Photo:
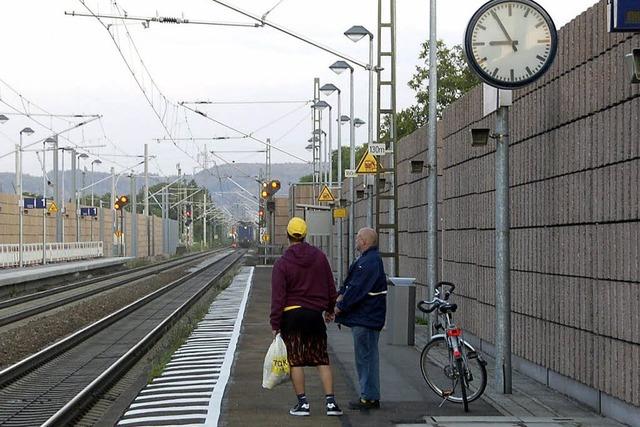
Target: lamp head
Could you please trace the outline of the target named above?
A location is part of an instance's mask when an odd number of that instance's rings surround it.
[[[353,67],[350,66],[346,61],[340,60],[338,61],[337,61],[329,67],[329,68],[337,74],[341,74],[343,71],[348,70],[353,71]]]
[[[28,136],[33,134],[35,132],[29,127],[27,127],[20,131],[20,134],[24,134]]]
[[[346,115],[342,115],[340,118],[341,125],[342,124],[343,124],[347,122],[350,122],[350,117]]]
[[[57,135],[55,135],[50,137],[49,137],[43,142],[48,143],[56,143],[58,140]]]
[[[348,38],[355,42],[357,42],[366,36],[373,38],[373,35],[365,27],[358,25],[353,26],[344,33]]]
[[[330,104],[329,104],[325,101],[321,100],[316,102],[312,105],[313,110],[314,109],[319,110],[323,110],[327,108],[331,108]]]
[[[358,118],[354,119],[354,125],[355,127],[359,127],[365,124],[365,122],[361,119]]]
[[[9,120],[5,115],[0,114],[0,124],[3,124]]]
[[[100,159],[96,159],[92,161],[92,165],[95,164],[102,164],[102,161]]]
[[[78,159],[85,159],[89,157],[86,153],[82,153],[78,155]]]
[[[305,148],[306,150],[311,151],[313,148],[313,146],[310,142]]]
[[[325,84],[319,88],[320,92],[321,92],[327,96],[329,96],[335,92],[336,91],[340,92],[339,88],[334,85],[330,83],[326,83],[328,84]]]

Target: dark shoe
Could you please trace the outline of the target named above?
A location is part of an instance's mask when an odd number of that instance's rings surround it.
[[[329,416],[339,416],[343,415],[343,412],[334,400],[326,403],[326,414]]]
[[[379,400],[374,400],[360,399],[356,401],[351,401],[348,406],[350,409],[361,410],[378,409],[380,408],[380,404]]]
[[[295,416],[309,416],[310,414],[310,407],[309,403],[302,403],[302,405],[299,401],[294,407],[290,409],[289,414]]]

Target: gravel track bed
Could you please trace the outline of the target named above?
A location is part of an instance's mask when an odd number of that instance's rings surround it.
[[[184,270],[203,260],[183,265],[180,269],[168,271],[122,286],[61,308],[48,315],[42,315],[16,328],[0,333],[0,370],[34,353],[84,327],[100,319],[179,278],[184,277]]]

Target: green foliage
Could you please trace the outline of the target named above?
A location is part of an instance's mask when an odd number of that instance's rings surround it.
[[[461,97],[480,82],[468,66],[465,57],[462,46],[457,44],[449,49],[441,39],[437,41],[437,71],[438,77],[437,100],[437,117],[441,118],[443,109]],[[408,83],[409,87],[416,91],[418,113],[422,120],[418,123],[426,123],[428,114],[429,87],[428,83],[430,70],[429,65],[430,43],[427,41],[423,43],[419,59],[424,60],[424,64],[416,66],[416,72]]]
[[[350,169],[350,146],[343,146],[341,152],[342,150],[342,167],[343,171],[346,169]],[[333,164],[332,178],[333,182],[338,183],[338,150],[334,150],[332,153],[332,166]],[[359,161],[366,151],[366,145],[355,146],[355,165],[357,165]],[[300,178],[299,182],[306,183],[313,182],[313,174],[309,174]]]

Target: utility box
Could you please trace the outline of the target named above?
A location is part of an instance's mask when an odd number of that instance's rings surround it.
[[[415,278],[397,277],[388,277],[389,283],[387,295],[387,321],[388,343],[394,345],[414,345],[415,341],[415,317],[416,297]]]

